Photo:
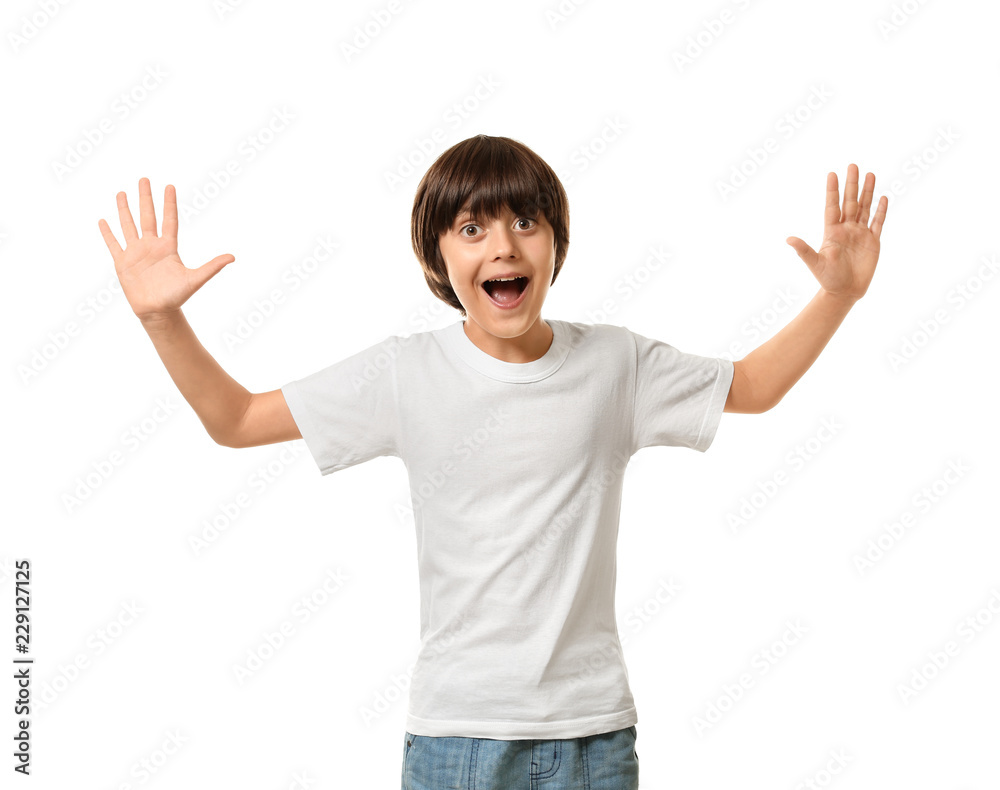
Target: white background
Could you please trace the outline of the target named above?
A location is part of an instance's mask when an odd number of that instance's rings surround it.
[[[522,140],[561,174],[572,208],[570,254],[542,312],[546,318],[619,324],[692,353],[739,358],[772,336],[809,302],[819,285],[784,239],[792,234],[820,247],[826,174],[856,163],[890,199],[876,277],[813,367],[776,408],[762,415],[725,415],[709,452],[657,447],[638,452],[628,467],[619,544],[618,619],[639,715],[637,748],[643,788],[794,788],[808,780],[841,788],[996,788],[1000,576],[995,498],[997,277],[997,199],[997,7],[989,2],[621,2],[476,4],[427,0],[386,3],[15,3],[3,10],[0,247],[4,276],[5,517],[0,575],[4,662],[13,658],[13,559],[32,560],[33,787],[398,788],[409,671],[418,644],[417,570],[404,465],[386,457],[322,478],[301,442],[239,450],[216,446],[178,393],[122,294],[97,223],[103,216],[121,240],[114,194],[126,190],[138,225],[138,178],[150,177],[159,221],[167,182],[181,201],[180,255],[190,267],[227,252],[237,257],[183,308],[203,343],[231,375],[253,392],[274,389],[393,335],[440,327],[460,318],[428,291],[409,243],[410,211],[418,178],[444,149],[479,132]],[[12,772],[13,680],[3,686],[3,786]],[[278,110],[293,116],[251,158],[246,152]],[[288,621],[295,632],[269,655],[264,637]],[[269,656],[245,683],[234,672],[253,652]],[[334,240],[337,253],[314,266],[307,260],[322,239]],[[254,311],[277,289],[284,299],[263,321]],[[804,635],[762,659],[796,621]],[[307,623],[295,615],[297,601],[323,600]],[[324,600],[321,585],[329,570],[347,579]],[[729,523],[756,494],[757,509],[735,529]],[[857,562],[881,538],[884,554],[862,569]],[[928,662],[952,641],[956,648],[941,670]],[[727,196],[719,189],[742,167],[748,174]],[[681,589],[666,602],[656,597],[664,580]],[[759,165],[751,157],[770,137],[776,144]],[[228,343],[242,321],[255,325],[246,338]],[[889,525],[909,515],[911,525],[894,539]],[[367,23],[370,42],[345,55]],[[904,698],[915,672],[931,678]],[[240,169],[220,188],[227,161]],[[742,674],[754,682],[733,701]],[[671,256],[656,269],[652,248]]]

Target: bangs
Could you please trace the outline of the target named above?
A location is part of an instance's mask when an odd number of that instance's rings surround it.
[[[490,140],[484,138],[451,162],[445,163],[441,173],[442,187],[430,212],[432,231],[435,236],[449,229],[458,216],[468,213],[472,218],[483,221],[495,220],[509,207],[516,215],[534,218],[540,213],[547,214],[546,209],[552,207],[552,185],[543,181],[537,167],[523,157],[517,149],[504,145],[491,144]]]

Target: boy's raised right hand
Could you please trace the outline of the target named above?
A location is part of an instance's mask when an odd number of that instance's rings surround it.
[[[164,193],[164,215],[161,235],[157,235],[156,220],[149,179],[143,177],[139,182],[139,196],[141,237],[136,230],[124,190],[116,195],[119,214],[126,247],[123,251],[105,219],[99,219],[99,228],[113,258],[117,275],[125,296],[136,316],[145,324],[177,314],[186,300],[220,270],[236,259],[232,254],[221,255],[195,269],[185,267],[177,252],[177,232],[178,228],[176,194],[173,186],[168,184]]]

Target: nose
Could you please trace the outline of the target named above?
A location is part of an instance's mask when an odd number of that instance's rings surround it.
[[[517,243],[516,236],[510,228],[501,223],[496,223],[495,227],[491,230],[490,235],[491,236],[489,250],[493,260],[504,258],[514,257],[517,252]]]

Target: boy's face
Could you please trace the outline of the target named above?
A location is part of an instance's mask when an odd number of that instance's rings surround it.
[[[541,212],[533,216],[518,216],[506,207],[502,216],[491,222],[474,218],[463,208],[450,227],[439,236],[439,247],[453,290],[467,313],[466,327],[471,337],[509,339],[528,334],[524,341],[551,335],[538,319],[552,279],[555,262],[554,231]],[[484,286],[486,280],[515,274],[527,279],[490,287],[494,296]]]

